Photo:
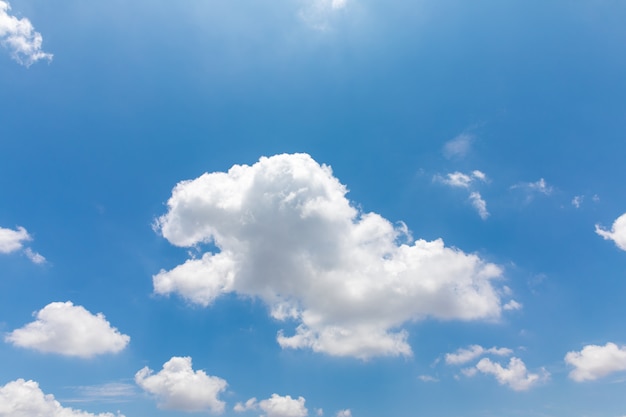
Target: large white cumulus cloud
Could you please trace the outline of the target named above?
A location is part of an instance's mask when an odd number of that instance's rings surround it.
[[[626,346],[620,348],[615,344],[610,342],[603,346],[595,345],[587,345],[579,352],[572,351],[567,353],[564,361],[575,368],[570,372],[569,377],[578,382],[590,380],[595,380],[615,372],[626,370]]]
[[[395,226],[378,214],[359,212],[346,198],[347,189],[333,175],[330,167],[319,164],[306,154],[285,154],[261,159],[252,166],[235,165],[227,172],[207,173],[196,179],[178,183],[168,202],[168,212],[157,220],[157,227],[165,238],[177,246],[190,247],[213,242],[219,249],[218,253],[205,253],[198,259],[191,259],[169,271],[163,270],[153,277],[154,291],[159,294],[177,293],[188,300],[205,306],[224,293],[236,292],[241,295],[260,298],[270,306],[273,317],[279,320],[293,319],[298,325],[294,335],[279,333],[278,340],[282,347],[307,348],[333,355],[367,358],[378,355],[411,355],[406,332],[400,327],[408,321],[426,318],[473,320],[498,318],[502,310],[500,296],[492,281],[502,275],[500,267],[457,249],[446,247],[441,239],[412,241],[404,225]]]
[[[136,373],[135,378],[136,383],[144,390],[156,396],[160,408],[192,412],[209,410],[215,413],[222,413],[226,404],[219,399],[219,395],[227,388],[227,382],[221,378],[208,375],[202,370],[194,371],[192,367],[192,361],[190,357],[173,357],[164,364],[162,370],[155,374],[147,366]]]
[[[30,380],[18,379],[0,387],[0,417],[125,417],[119,414],[106,413],[94,414],[70,408],[64,407],[50,394],[45,394],[40,388],[37,382]]]
[[[598,225],[596,225],[596,233],[601,236],[606,240],[613,240],[617,246],[621,249],[626,251],[626,213],[619,217],[615,220],[610,231],[602,228]]]
[[[36,320],[10,333],[5,337],[6,341],[18,346],[44,352],[88,358],[99,354],[119,352],[124,349],[130,340],[129,336],[122,334],[108,322],[102,312],[95,315],[81,306],[76,306],[69,302],[52,302],[36,313]]]
[[[9,14],[10,6],[8,2],[0,0],[0,44],[9,50],[13,59],[19,63],[28,67],[41,59],[51,60],[53,55],[42,51],[42,45],[43,39],[41,34],[35,30],[31,22],[26,18],[19,19]]]

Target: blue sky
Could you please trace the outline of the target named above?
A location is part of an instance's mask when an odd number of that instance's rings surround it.
[[[624,331],[626,280],[626,168],[625,2],[615,0],[543,2],[428,0],[409,2],[353,0],[206,1],[164,2],[0,0],[0,391],[0,417],[119,417],[200,415],[290,417],[467,416],[616,417],[625,416],[626,342]]]

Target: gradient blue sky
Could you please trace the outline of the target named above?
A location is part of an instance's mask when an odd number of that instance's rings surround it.
[[[624,179],[626,175],[626,2],[616,0],[492,1],[431,0],[374,2],[369,0],[187,1],[0,1],[0,417],[33,417],[38,410],[54,416],[69,407],[79,417],[122,415],[126,417],[203,415],[288,417],[471,416],[619,417],[626,415],[626,231]],[[202,266],[192,272],[177,266],[231,250],[235,281],[201,302],[196,294],[226,276]],[[413,248],[405,260],[426,252],[413,242],[444,240],[444,249],[432,249],[433,260],[397,276],[379,271],[397,267],[403,248]],[[323,201],[313,227],[286,198],[293,192],[302,204]],[[357,235],[369,212],[390,235]],[[203,173],[225,173],[236,164],[253,180],[248,188],[224,174],[199,178]],[[296,344],[280,343],[279,332],[291,337],[299,326],[312,333]],[[228,207],[228,196],[247,202],[244,215]],[[292,318],[270,314],[279,305],[298,310]],[[338,344],[325,343],[324,332],[342,328]],[[157,289],[158,276],[171,278],[181,285]],[[177,379],[167,381],[166,363],[179,365]],[[186,198],[171,193],[180,181],[195,180],[184,184]],[[480,270],[490,265],[499,271],[487,279]],[[380,346],[397,334],[402,344]],[[251,230],[234,227],[246,217]],[[152,369],[152,380],[138,371]]]

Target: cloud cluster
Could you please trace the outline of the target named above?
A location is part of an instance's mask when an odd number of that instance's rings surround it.
[[[493,362],[488,358],[481,359],[476,365],[474,369],[481,373],[493,375],[501,385],[505,385],[516,391],[522,391],[527,390],[538,383],[547,380],[549,376],[548,372],[543,368],[539,374],[528,372],[527,368],[522,360],[513,356],[509,362],[508,367],[503,367],[501,364]],[[466,372],[466,374],[472,374]]]
[[[173,357],[164,364],[162,370],[155,374],[147,366],[135,374],[135,382],[143,389],[156,397],[159,408],[192,412],[199,411],[210,411],[214,413],[222,413],[226,404],[219,399],[219,395],[227,388],[227,382],[219,377],[207,375],[203,370],[194,371],[192,367],[192,361],[190,357]]]
[[[17,346],[28,348],[43,352],[87,358],[100,354],[120,352],[129,343],[130,337],[122,334],[107,321],[102,313],[94,315],[81,306],[74,306],[72,302],[52,302],[36,313],[36,320],[6,335],[5,340]]]
[[[601,236],[606,240],[613,240],[618,247],[626,252],[626,213],[619,217],[615,220],[610,231],[602,228],[598,225],[595,226],[595,230],[597,234]]]
[[[16,230],[0,227],[0,253],[5,254],[12,253],[23,249],[24,254],[34,263],[40,264],[45,262],[45,258],[41,255],[33,251],[29,248],[24,248],[24,243],[32,240],[32,238],[25,228],[18,226]]]
[[[41,34],[35,31],[33,26],[27,18],[18,18],[9,14],[10,6],[8,2],[0,0],[0,44],[9,50],[13,59],[19,63],[27,67],[40,60],[51,60],[53,55],[42,51],[42,43],[43,39]]]
[[[156,227],[167,240],[176,246],[191,247],[212,243],[219,249],[219,253],[206,252],[198,259],[193,258],[169,271],[163,270],[153,277],[154,292],[165,295],[177,293],[189,301],[206,306],[222,294],[234,292],[244,296],[261,298],[270,308],[272,316],[279,320],[294,320],[298,325],[294,334],[289,336],[282,331],[278,335],[279,345],[289,348],[307,348],[332,355],[366,358],[378,355],[411,355],[406,331],[400,328],[405,322],[431,317],[447,320],[493,320],[500,316],[502,308],[499,292],[492,283],[503,274],[499,267],[458,249],[446,247],[441,239],[411,241],[405,225],[395,226],[378,214],[360,212],[344,197],[348,190],[332,174],[330,167],[319,164],[306,154],[284,155],[261,159],[252,166],[235,165],[227,172],[207,173],[196,179],[178,183],[168,202],[168,212],[157,220]]]
[[[283,396],[273,393],[269,399],[259,401],[255,398],[248,399],[245,404],[237,403],[233,409],[237,412],[241,412],[251,410],[261,410],[265,413],[264,417],[305,417],[308,415],[308,411],[304,404],[306,400],[302,397],[295,399],[289,395]]]
[[[489,354],[500,356],[509,356],[514,352],[510,349],[493,347],[487,349],[479,345],[472,345],[467,348],[460,348],[454,353],[449,353],[445,355],[445,363],[451,365],[458,365],[466,363],[478,358],[478,357]]]
[[[0,387],[0,417],[105,417],[125,417],[119,414],[106,413],[94,414],[61,406],[59,402],[55,400],[54,396],[50,394],[44,394],[37,382],[30,380],[18,379]]]
[[[619,347],[615,344],[610,342],[603,346],[595,345],[588,345],[578,352],[573,351],[566,354],[564,362],[576,368],[569,373],[569,377],[578,382],[595,380],[615,372],[626,370],[626,347]]]

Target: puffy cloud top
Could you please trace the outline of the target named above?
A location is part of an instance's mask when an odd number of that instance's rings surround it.
[[[282,396],[275,393],[268,399],[266,399],[259,402],[256,398],[249,399],[245,404],[237,403],[233,409],[237,412],[241,412],[260,409],[266,413],[263,417],[305,417],[308,415],[308,411],[305,406],[305,399],[301,396],[297,399],[292,398],[290,395]],[[318,415],[320,415],[320,410],[318,410]]]
[[[41,34],[35,31],[31,22],[26,18],[19,19],[9,14],[10,6],[8,2],[0,0],[0,44],[9,50],[13,59],[19,63],[28,67],[41,59],[52,60],[52,54],[43,52],[42,47],[43,38]]]
[[[19,329],[14,330],[6,336],[6,341],[18,346],[33,349],[39,351],[88,358],[99,354],[120,352],[129,343],[130,337],[122,334],[107,321],[102,313],[94,315],[81,306],[74,306],[72,302],[52,302],[36,313],[36,320]]]
[[[501,385],[506,385],[516,391],[522,391],[527,390],[538,383],[547,379],[550,375],[543,368],[540,374],[530,373],[521,359],[514,357],[509,360],[508,367],[504,367],[498,363],[494,363],[488,358],[481,359],[477,364],[475,369],[483,373],[493,375]]]
[[[0,417],[105,417],[125,417],[119,414],[106,413],[94,414],[70,408],[62,407],[60,403],[50,394],[44,394],[37,382],[30,380],[18,379],[0,387]]]
[[[614,221],[611,231],[605,230],[598,225],[596,225],[596,233],[601,236],[606,240],[613,240],[617,246],[621,249],[626,251],[626,212]]]
[[[613,343],[608,343],[604,346],[594,345],[588,345],[578,352],[573,351],[566,354],[565,358],[565,362],[576,368],[570,372],[569,377],[577,382],[581,382],[591,380],[595,380],[615,372],[626,370],[626,347],[619,347]]]
[[[277,338],[282,347],[307,348],[333,355],[366,358],[378,355],[411,355],[406,332],[399,327],[405,322],[428,317],[466,320],[497,319],[502,311],[500,295],[491,282],[503,274],[499,267],[458,249],[446,247],[441,239],[412,241],[404,224],[396,226],[376,213],[363,213],[352,206],[345,196],[347,189],[333,175],[330,167],[319,164],[306,154],[284,155],[261,159],[252,166],[235,165],[227,172],[206,173],[195,179],[178,183],[168,202],[168,212],[157,220],[157,227],[165,238],[176,246],[190,247],[213,242],[219,249],[218,253],[204,253],[200,259],[193,258],[169,271],[163,270],[153,277],[154,291],[159,294],[177,293],[188,300],[205,306],[224,293],[234,292],[264,300],[277,320],[294,320],[298,324],[295,334],[288,336],[282,331]]]
[[[209,376],[203,370],[193,371],[192,366],[192,359],[188,357],[173,357],[164,364],[162,370],[155,374],[147,366],[136,373],[135,378],[136,383],[144,390],[156,396],[160,408],[185,411],[210,411],[216,413],[222,413],[226,404],[219,399],[219,395],[227,388],[227,382],[219,377]]]

